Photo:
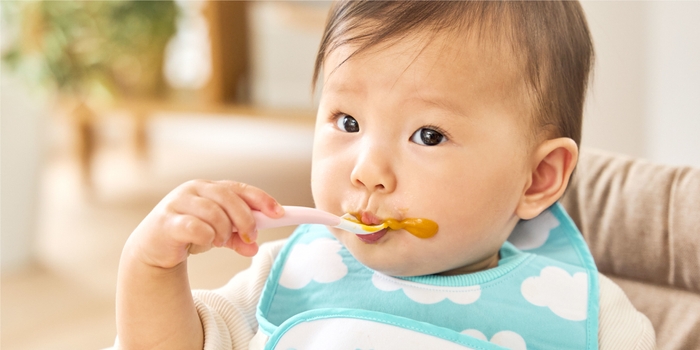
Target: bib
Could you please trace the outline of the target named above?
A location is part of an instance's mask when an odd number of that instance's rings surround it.
[[[599,275],[590,252],[580,233],[560,204],[556,203],[533,220],[520,221],[500,250],[499,266],[491,269],[470,274],[447,276],[392,277],[372,270],[358,262],[323,225],[302,225],[292,235],[277,257],[263,290],[256,314],[261,332],[267,337],[266,349],[495,349],[598,349]]]

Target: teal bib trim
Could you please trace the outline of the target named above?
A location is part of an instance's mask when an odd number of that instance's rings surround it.
[[[266,315],[269,315],[269,309],[272,303],[273,298],[276,293],[278,286],[279,275],[278,272],[282,270],[285,260],[278,257],[281,256],[287,256],[294,244],[286,244],[281,250],[271,269],[271,273],[263,289],[256,313],[256,317],[258,320],[260,329],[269,336],[277,329],[277,325],[274,325],[268,321]],[[312,226],[310,225],[302,225],[297,228],[289,239],[289,241],[296,241],[297,238],[307,233]]]
[[[256,315],[262,332],[274,339],[287,339],[305,329],[327,324],[336,326],[338,322],[349,322],[362,328],[363,322],[377,322],[386,326],[393,325],[421,333],[476,349],[489,349],[496,344],[506,348],[551,349],[598,349],[599,286],[597,269],[583,237],[558,202],[535,219],[520,222],[500,251],[500,261],[497,267],[476,273],[454,276],[433,275],[398,278],[376,272],[359,263],[333,236],[324,225],[303,225],[298,228],[279,253],[263,290]],[[420,334],[414,333],[410,336],[422,339]]]

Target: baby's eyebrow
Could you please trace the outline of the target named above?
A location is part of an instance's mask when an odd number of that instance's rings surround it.
[[[359,84],[351,84],[344,82],[332,82],[326,81],[323,86],[323,93],[348,94],[357,94],[364,93],[365,88]]]
[[[466,111],[462,110],[459,106],[454,105],[453,101],[448,100],[442,96],[432,95],[434,96],[426,96],[422,94],[417,94],[411,98],[421,102],[423,104],[436,107],[440,109],[450,111],[449,116],[463,116],[467,115]]]

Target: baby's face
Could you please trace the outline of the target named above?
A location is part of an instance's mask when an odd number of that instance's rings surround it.
[[[312,190],[317,208],[337,214],[356,213],[365,224],[376,224],[385,219],[427,218],[439,224],[438,234],[423,240],[401,229],[364,238],[338,229],[330,229],[359,261],[371,268],[390,275],[407,276],[441,273],[459,273],[476,269],[487,261],[493,261],[500,247],[519,219],[514,213],[526,188],[532,170],[525,98],[513,62],[493,54],[487,54],[473,41],[454,42],[454,37],[439,36],[431,39],[415,36],[384,47],[371,49],[351,58],[334,70],[354,49],[346,45],[331,53],[324,64],[324,85],[317,117],[313,154]]]

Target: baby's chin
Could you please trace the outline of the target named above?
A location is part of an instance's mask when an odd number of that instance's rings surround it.
[[[397,277],[412,277],[416,276],[440,274],[454,269],[460,265],[454,266],[459,263],[438,258],[442,255],[436,252],[430,253],[410,243],[399,241],[406,238],[415,243],[415,238],[407,234],[402,238],[395,236],[386,236],[376,243],[372,244],[364,243],[353,234],[339,229],[331,228],[331,232],[346,248],[352,254],[355,259],[370,269],[386,275]]]
[[[439,268],[441,267],[426,265],[420,261],[424,259],[417,258],[411,259],[391,258],[372,256],[365,256],[363,253],[355,254],[352,249],[348,249],[353,256],[361,263],[370,269],[386,275],[397,277],[410,277],[437,274],[450,269]]]
[[[394,277],[409,277],[431,275],[445,275],[443,276],[469,274],[489,269],[498,266],[498,255],[496,254],[493,259],[481,260],[470,264],[462,265],[464,262],[441,260],[439,255],[430,255],[401,257],[399,254],[387,254],[378,250],[372,251],[368,251],[364,249],[356,249],[352,245],[346,246],[355,259],[370,269]]]
[[[336,237],[355,259],[370,269],[381,273],[387,275],[399,277],[407,277],[431,274],[425,267],[418,264],[417,261],[421,259],[414,256],[408,257],[402,257],[403,254],[392,250],[384,245],[381,241],[375,244],[370,244],[362,242],[354,235],[338,229],[331,229]]]

